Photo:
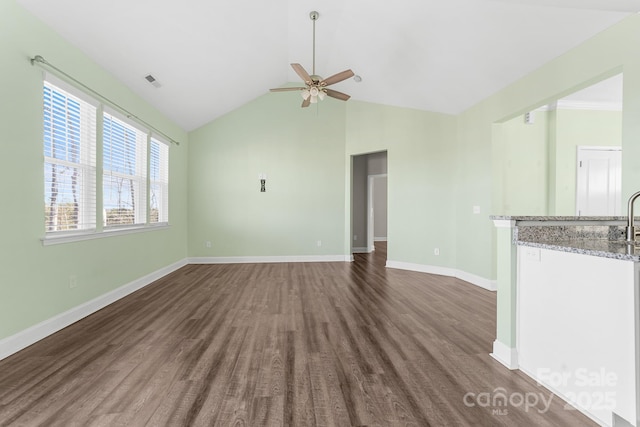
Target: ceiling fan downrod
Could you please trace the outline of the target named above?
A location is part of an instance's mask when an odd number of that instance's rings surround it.
[[[312,77],[316,77],[315,65],[316,63],[315,59],[316,47],[316,22],[319,18],[319,13],[316,11],[312,11],[309,15],[310,19],[313,21],[313,30],[312,45],[313,43],[312,50],[312,56],[313,54],[312,63]]]
[[[274,88],[269,90],[273,92],[292,91],[300,91],[303,101],[301,107],[305,108],[312,104],[324,99],[327,96],[344,101],[348,100],[350,96],[344,93],[328,88],[328,86],[335,84],[354,76],[353,70],[348,69],[324,79],[320,76],[316,75],[316,60],[315,56],[316,48],[316,36],[315,32],[316,26],[315,24],[319,17],[318,11],[312,11],[308,15],[313,22],[312,57],[313,55],[312,73],[310,76],[301,64],[292,62],[291,66],[306,85],[302,87],[294,87]]]

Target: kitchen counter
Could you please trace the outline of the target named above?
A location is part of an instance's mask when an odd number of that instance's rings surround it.
[[[496,228],[497,286],[496,335],[492,356],[510,369],[519,369],[563,399],[575,405],[601,425],[612,425],[614,419],[635,420],[640,406],[640,322],[640,308],[637,303],[640,298],[640,245],[628,245],[625,240],[627,217],[516,216],[490,216]],[[616,381],[590,388],[580,381],[581,372],[603,372],[616,374]],[[581,401],[595,402],[596,397],[608,395],[616,405],[583,407]],[[567,378],[561,383],[553,382],[552,378]]]
[[[496,220],[503,220],[526,221],[539,221],[543,222],[556,221],[576,221],[580,222],[587,221],[596,221],[600,222],[605,221],[625,221],[627,220],[626,216],[523,216],[501,215],[492,215],[489,219]]]
[[[513,242],[518,246],[527,246],[579,254],[636,262],[640,262],[640,246],[627,245],[625,241],[625,235],[626,217],[582,217],[560,216],[492,216],[491,219],[495,221],[510,221],[513,225]],[[640,219],[636,220],[640,223]]]
[[[518,246],[527,246],[585,255],[594,256],[636,262],[640,262],[640,246],[637,245],[633,246],[627,244],[625,240],[610,240],[606,239],[576,238],[577,239],[551,240],[525,241],[517,240]]]

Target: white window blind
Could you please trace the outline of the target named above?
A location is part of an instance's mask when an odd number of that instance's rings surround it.
[[[168,189],[169,181],[168,172],[169,149],[168,145],[152,138],[150,142],[150,167],[149,171],[150,177],[150,212],[149,219],[150,223],[168,223]]]
[[[75,230],[86,230],[95,228],[96,222],[95,184],[96,180],[96,107],[45,80],[43,97],[44,103],[44,168],[45,224],[47,232],[53,232]]]
[[[169,145],[162,140],[152,137],[150,131],[70,84],[45,73],[43,88],[43,101],[44,207],[46,236],[43,240],[43,244],[83,240],[100,237],[102,229],[120,233],[136,232],[148,225],[167,225],[169,216],[169,166]],[[102,225],[97,227],[98,185],[102,186]],[[101,165],[97,165],[97,154],[102,154]],[[97,125],[102,126],[102,135],[98,132]],[[101,176],[96,175],[102,165]]]
[[[105,112],[103,122],[103,196],[104,222],[105,226],[142,225],[146,223],[147,202],[146,193],[147,162],[146,158],[147,150],[147,133],[120,119],[111,114]]]

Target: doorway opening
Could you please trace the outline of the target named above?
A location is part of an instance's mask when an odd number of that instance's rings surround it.
[[[374,252],[377,248],[383,248],[386,255],[387,233],[387,196],[388,192],[387,181],[387,152],[383,151],[353,156],[352,161],[352,191],[351,222],[352,226],[351,233],[351,250],[353,254]]]

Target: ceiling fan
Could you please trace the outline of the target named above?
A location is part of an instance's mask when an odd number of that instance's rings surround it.
[[[313,66],[311,75],[298,63],[292,63],[291,66],[305,84],[305,87],[297,87],[275,88],[269,90],[272,92],[295,91],[300,91],[303,99],[302,108],[308,107],[312,103],[317,103],[318,99],[323,100],[326,96],[345,101],[349,99],[350,95],[331,89],[326,87],[354,76],[353,71],[349,69],[336,74],[324,79],[315,73],[315,24],[319,17],[318,11],[312,11],[309,15],[313,23]]]

